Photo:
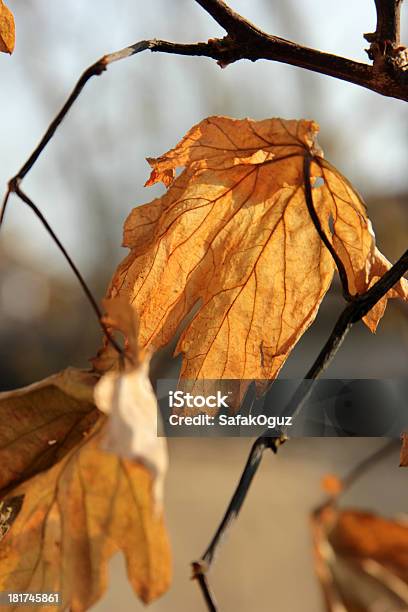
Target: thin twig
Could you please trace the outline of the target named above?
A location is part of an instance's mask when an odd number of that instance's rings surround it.
[[[392,439],[368,456],[362,460],[350,470],[348,474],[341,479],[342,483],[342,488],[339,495],[341,495],[353,485],[359,478],[387,456],[398,448],[400,444],[399,440]]]
[[[202,572],[199,563],[193,563],[192,566],[193,570],[193,574],[192,578],[198,582],[201,591],[209,612],[217,612],[217,605],[213,594],[210,588],[206,574]]]
[[[19,198],[34,212],[63,255],[81,286],[98,319],[100,325],[107,340],[117,352],[121,359],[123,365],[123,359],[131,359],[120,346],[113,337],[103,320],[103,315],[96,300],[79,270],[69,254],[48,222],[40,210],[28,196],[23,192],[19,186],[16,186],[14,191]]]
[[[209,610],[216,610],[216,607],[212,607],[208,604],[204,587],[209,590],[208,580],[203,581],[213,561],[218,547],[237,517],[245,500],[253,479],[256,474],[259,467],[265,450],[270,448],[275,454],[278,449],[286,440],[284,436],[272,438],[271,436],[259,436],[253,444],[245,466],[237,486],[223,517],[208,547],[199,560],[192,563],[193,573],[193,578],[197,579],[206,601]],[[211,605],[215,606],[215,601],[212,596]]]
[[[265,35],[265,33],[260,29],[229,7],[226,3],[220,0],[194,0],[225,30],[231,38],[247,38],[253,35]]]

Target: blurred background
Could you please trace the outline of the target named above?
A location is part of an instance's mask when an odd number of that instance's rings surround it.
[[[96,297],[100,299],[118,262],[127,254],[120,245],[123,221],[133,206],[149,201],[163,192],[161,186],[142,187],[150,172],[144,157],[158,156],[173,146],[192,125],[213,114],[260,119],[265,117],[310,118],[321,124],[320,142],[327,158],[349,178],[366,200],[380,248],[392,262],[406,249],[408,231],[407,112],[404,102],[386,98],[347,83],[282,64],[264,61],[235,63],[222,71],[212,60],[145,53],[112,65],[103,76],[91,80],[23,186],[40,208],[79,267]],[[181,42],[192,42],[223,35],[222,31],[193,0],[105,1],[8,0],[16,19],[17,41],[14,56],[0,55],[1,111],[0,184],[4,187],[27,157],[66,98],[83,69],[104,54],[142,39],[155,37]],[[275,585],[281,589],[276,610],[318,610],[319,595],[311,570],[306,512],[318,501],[319,476],[337,466],[340,471],[380,440],[337,440],[296,441],[276,460],[267,461],[241,519],[215,572],[217,589],[226,610],[269,610],[268,597]],[[11,389],[38,380],[68,365],[86,367],[102,340],[95,317],[60,253],[32,213],[12,197],[0,238],[0,389]],[[171,440],[171,474],[168,486],[168,520],[175,550],[176,580],[174,590],[152,609],[157,610],[203,609],[193,584],[188,581],[188,562],[202,551],[223,509],[250,444],[248,440],[193,440]],[[231,0],[230,5],[269,32],[303,44],[365,62],[367,44],[362,35],[375,30],[375,9],[373,0],[341,3],[331,0],[307,0],[272,3],[267,0]],[[408,308],[391,302],[375,337],[359,324],[351,333],[325,376],[349,378],[405,378],[408,364]],[[317,321],[298,345],[281,374],[287,377],[302,377],[314,359],[343,305],[336,282],[321,308]],[[374,478],[356,502],[376,504],[385,512],[402,511],[406,505],[395,502],[402,478],[395,458],[387,466],[393,477],[386,484],[390,490],[378,500]],[[124,582],[122,567],[115,559],[112,591],[94,610],[111,610],[120,597],[120,610],[138,609]],[[174,375],[177,367],[167,350],[156,364],[156,375]],[[274,538],[285,535],[288,545],[278,558],[274,551]],[[408,9],[403,7],[402,40],[408,39]],[[275,484],[279,484],[279,496],[270,493]],[[290,583],[296,577],[297,591]]]

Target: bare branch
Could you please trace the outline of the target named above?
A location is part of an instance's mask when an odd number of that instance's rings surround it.
[[[193,574],[192,578],[196,580],[199,585],[205,602],[209,611],[210,612],[217,612],[217,607],[215,599],[208,582],[206,574],[202,572],[199,563],[192,563]]]
[[[267,34],[233,10],[222,0],[195,0],[227,31],[228,36],[222,40],[224,58],[211,56],[223,66],[241,59],[249,59],[253,61],[264,59],[286,63],[353,83],[384,95],[408,101],[407,50],[399,46],[399,25],[402,0],[375,0],[378,14],[377,33],[364,36],[378,46],[378,41],[388,41],[387,54],[393,60],[387,64],[378,62],[378,52],[369,54],[375,65],[372,66],[302,46],[288,40]]]
[[[204,586],[209,590],[208,581],[206,577],[212,563],[218,547],[225,536],[227,531],[231,528],[239,513],[244,502],[253,479],[256,474],[259,467],[265,450],[270,448],[275,454],[278,449],[286,440],[285,436],[276,437],[266,436],[261,436],[257,438],[252,447],[245,466],[237,486],[221,522],[205,552],[199,560],[192,563],[193,573],[193,578],[197,579],[203,594],[209,610],[216,610],[216,607],[212,608],[208,603]],[[214,606],[214,599],[212,596],[212,603]]]

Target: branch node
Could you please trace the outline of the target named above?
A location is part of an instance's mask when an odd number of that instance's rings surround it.
[[[278,437],[269,437],[268,440],[267,444],[268,448],[270,448],[275,455],[278,451],[281,446],[289,439],[285,434],[282,434]]]
[[[8,181],[8,192],[11,193],[15,193],[18,191],[21,180],[19,176],[17,175],[16,175]]]
[[[191,564],[192,570],[192,574],[191,579],[194,580],[199,578],[199,576],[206,575],[208,571],[209,567],[207,562],[205,560],[201,559],[200,560],[192,562]]]

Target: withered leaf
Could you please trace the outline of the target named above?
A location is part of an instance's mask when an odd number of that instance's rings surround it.
[[[3,0],[0,0],[0,52],[3,52],[11,54],[13,52],[15,44],[15,25],[14,18],[12,13],[4,3]]]
[[[335,267],[329,251],[323,244],[312,222],[305,199],[304,157],[309,156],[313,202],[323,230],[343,263],[352,293],[365,291],[389,262],[376,250],[373,233],[361,198],[344,177],[324,159],[316,142],[317,126],[314,122],[276,119],[258,121],[211,117],[194,126],[176,147],[158,159],[148,159],[153,169],[148,185],[161,180],[170,187],[162,197],[132,211],[124,226],[124,245],[131,251],[115,272],[107,297],[124,296],[137,310],[140,319],[140,346],[158,348],[167,344],[195,304],[200,304],[195,315],[180,337],[176,350],[184,356],[181,378],[190,380],[215,379],[268,380],[275,378],[293,347],[315,318],[320,304],[331,283]],[[94,362],[97,369],[107,370],[115,360],[105,349]],[[399,296],[408,299],[407,281],[402,281],[387,297]],[[368,314],[366,322],[374,330],[382,313],[380,308]],[[177,167],[185,167],[179,177],[175,178]]]
[[[408,606],[408,524],[376,515],[372,513],[354,510],[340,510],[328,503],[319,509],[313,516],[312,522],[314,538],[315,568],[321,584],[326,604],[326,609],[330,612],[371,612],[375,610],[406,610]]]
[[[93,401],[93,388],[98,379],[94,374],[69,368],[44,380],[24,388],[9,392],[0,393],[0,492],[2,496],[12,487],[54,464],[83,439],[84,432],[88,431],[99,417]]]
[[[80,612],[88,609],[101,597],[107,586],[107,564],[110,557],[120,550],[125,556],[129,580],[142,601],[149,602],[166,590],[170,579],[170,552],[162,514],[154,511],[152,475],[146,467],[134,461],[122,460],[100,448],[107,420],[96,408],[92,402],[95,377],[72,369],[24,390],[7,393],[7,414],[12,419],[12,406],[16,407],[15,422],[21,416],[26,428],[6,430],[2,451],[7,469],[3,479],[7,488],[2,500],[5,513],[5,528],[0,549],[0,590],[19,592],[61,592],[63,606],[38,606],[39,610],[70,610]],[[38,460],[48,443],[59,451],[53,456]],[[14,449],[17,470],[13,473],[10,447]],[[14,502],[14,516],[8,513],[14,499],[22,501],[19,508]],[[37,462],[35,470],[30,467],[30,456]],[[28,428],[30,409],[34,426]],[[19,436],[28,449],[24,455]],[[53,412],[57,426],[49,417]],[[44,413],[43,422],[40,418],[41,409]]]

